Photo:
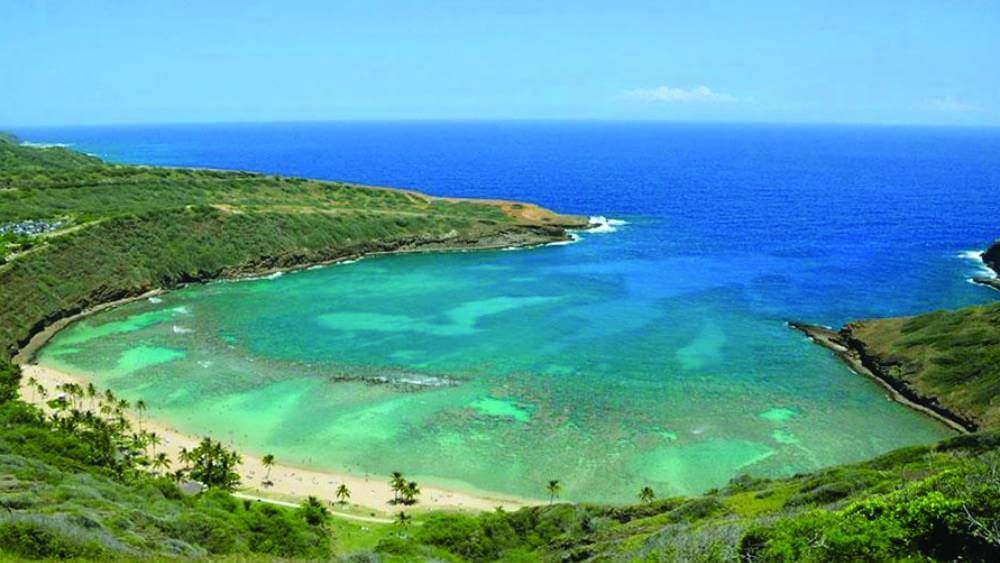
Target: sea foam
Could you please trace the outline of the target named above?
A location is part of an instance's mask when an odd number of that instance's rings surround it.
[[[589,233],[609,233],[616,232],[619,226],[627,225],[629,222],[618,219],[612,219],[602,216],[591,216],[589,219],[589,223],[590,227],[585,231]]]
[[[983,259],[984,251],[978,250],[965,250],[956,254],[958,258],[974,263],[976,267],[975,277],[995,278],[997,277],[997,273],[987,266]]]
[[[563,246],[567,245],[574,244],[581,241],[582,239],[580,236],[574,233],[569,233],[569,239],[565,240],[548,243],[544,246]]]
[[[64,147],[62,148],[73,146],[69,143],[45,143],[24,141],[20,144],[23,146],[35,148],[47,148]]]

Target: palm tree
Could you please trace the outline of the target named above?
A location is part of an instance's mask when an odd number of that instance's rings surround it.
[[[156,472],[160,469],[169,469],[171,462],[170,460],[164,452],[161,452],[155,455],[152,465],[154,472]]]
[[[394,471],[391,475],[390,485],[394,493],[393,504],[398,503],[400,494],[406,485],[406,480],[400,472]]]
[[[160,438],[155,432],[148,433],[148,442],[152,447],[153,454],[156,455],[156,447],[161,444],[162,444],[162,440]]]
[[[418,484],[414,480],[404,484],[400,492],[404,498],[404,504],[413,504],[416,502],[416,498],[421,492]]]
[[[141,431],[142,428],[142,417],[147,409],[147,405],[144,400],[140,399],[135,403],[135,407],[138,412],[139,426]]]
[[[555,498],[557,498],[561,490],[561,485],[559,480],[550,480],[547,485],[546,488],[550,496],[550,505]]]
[[[270,454],[266,454],[262,459],[262,463],[266,469],[266,474],[264,480],[265,484],[270,481],[269,477],[271,469],[275,461],[274,455]]]
[[[35,400],[35,394],[37,390],[38,385],[38,381],[33,377],[29,377],[27,380],[27,384],[32,390],[32,402],[36,401]]]
[[[648,486],[643,486],[638,495],[640,502],[649,504],[648,503],[652,502],[655,498],[655,494],[652,488]]]
[[[400,511],[397,515],[396,521],[400,526],[405,527],[412,521],[412,517],[408,515],[404,512]]]
[[[338,488],[336,492],[336,496],[341,504],[345,504],[350,497],[350,492],[346,484],[342,483]]]
[[[179,461],[184,464],[185,468],[189,467],[190,463],[192,460],[190,451],[185,447],[181,447],[179,451],[178,457]]]
[[[92,399],[96,397],[97,393],[96,387],[92,383],[88,383],[86,389],[86,393],[87,397]]]

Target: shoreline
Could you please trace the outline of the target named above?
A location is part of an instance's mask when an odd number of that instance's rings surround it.
[[[304,468],[289,464],[276,463],[271,467],[269,480],[274,484],[265,488],[260,484],[267,472],[260,457],[237,450],[243,458],[238,470],[242,485],[233,492],[278,500],[291,498],[301,500],[312,495],[331,504],[335,513],[354,514],[361,512],[369,516],[390,514],[399,509],[407,511],[424,511],[434,509],[443,509],[471,511],[489,511],[501,506],[507,511],[545,502],[486,492],[468,492],[422,485],[418,503],[410,506],[389,504],[394,495],[389,485],[389,476],[376,475],[360,476],[347,473]],[[55,387],[63,383],[87,384],[89,379],[33,363],[21,365],[23,374],[20,385],[21,399],[48,412],[52,411],[28,384],[28,379],[32,378],[47,389],[49,399],[61,394]],[[165,452],[174,464],[178,463],[180,448],[194,449],[202,438],[178,431],[160,421],[136,414],[132,408],[125,415],[138,428],[156,433],[163,441],[158,450]],[[347,505],[338,504],[335,494],[337,487],[343,483],[349,488],[351,496]],[[96,408],[96,403],[89,399],[83,399],[85,408]]]
[[[970,280],[974,283],[981,285],[1000,291],[1000,241],[997,241],[985,250],[978,252],[977,259],[991,276],[975,276]]]
[[[975,425],[942,407],[921,402],[921,398],[908,389],[905,385],[880,373],[879,370],[873,370],[864,362],[864,351],[859,349],[849,341],[845,342],[842,334],[829,328],[792,321],[787,321],[788,327],[803,333],[814,343],[833,352],[851,371],[868,377],[885,389],[892,400],[932,418],[958,432],[964,434],[976,432]]]
[[[270,276],[299,272],[311,269],[350,263],[369,257],[388,256],[402,254],[423,254],[483,251],[526,250],[575,242],[574,232],[581,230],[574,227],[562,227],[562,236],[551,236],[551,240],[507,240],[483,243],[479,242],[451,246],[446,242],[431,242],[424,246],[408,247],[404,246],[394,249],[365,252],[354,252],[333,258],[274,267],[226,271],[214,276],[183,282],[169,288],[164,287],[141,289],[134,295],[121,297],[86,307],[43,325],[26,339],[11,357],[13,363],[24,366],[32,363],[38,351],[58,332],[72,323],[102,311],[198,284],[247,281],[264,279]]]
[[[12,357],[12,362],[20,366],[23,373],[20,387],[22,399],[49,412],[47,405],[25,383],[30,376],[47,388],[50,398],[59,394],[55,387],[63,382],[88,383],[87,378],[40,365],[35,362],[36,353],[57,333],[72,323],[102,311],[196,284],[230,281],[249,281],[269,276],[352,262],[371,256],[444,252],[462,252],[488,250],[531,249],[575,240],[573,227],[561,227],[560,235],[539,233],[534,236],[521,235],[517,240],[493,240],[454,245],[443,240],[415,247],[400,246],[396,249],[349,253],[332,259],[294,264],[288,266],[235,271],[179,284],[171,288],[155,288],[90,306],[46,324],[27,339]],[[298,499],[314,496],[331,503],[334,508],[345,506],[336,502],[335,491],[340,482],[346,484],[352,493],[347,507],[362,508],[371,515],[392,513],[396,507],[387,501],[393,497],[387,476],[378,481],[347,473],[314,470],[278,463],[271,468],[271,481],[275,484],[267,488],[251,485],[267,472],[259,457],[237,450],[243,458],[239,473],[244,486],[236,491],[266,497],[283,496]],[[422,487],[421,501],[406,510],[424,510],[438,508],[457,510],[486,511],[502,506],[507,511],[545,502],[488,492],[466,492],[438,487]],[[177,461],[180,447],[193,448],[200,441],[199,437],[183,433],[155,420],[142,419],[143,428],[157,433],[164,440],[163,447],[172,461]],[[131,410],[126,414],[134,423],[141,419]]]

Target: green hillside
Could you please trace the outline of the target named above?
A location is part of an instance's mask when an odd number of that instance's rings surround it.
[[[873,366],[885,377],[896,380],[922,397],[932,398],[938,405],[980,428],[1000,428],[1000,307],[1000,303],[954,311],[940,311],[913,317],[861,321],[849,324],[842,333],[857,347],[864,352]]]
[[[566,239],[565,228],[585,225],[584,218],[564,216],[527,204],[434,198],[417,193],[249,173],[111,165],[63,148],[39,148],[20,146],[8,139],[0,139],[0,228],[9,230],[0,236],[0,354],[10,356],[36,332],[57,319],[104,302],[182,283],[312,264],[371,252],[530,245]],[[18,233],[39,226],[48,232]]]

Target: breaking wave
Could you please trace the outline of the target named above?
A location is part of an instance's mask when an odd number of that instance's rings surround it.
[[[618,227],[629,224],[627,221],[618,219],[612,219],[602,216],[591,216],[589,219],[589,223],[590,227],[585,231],[591,233],[609,233],[616,232]]]

